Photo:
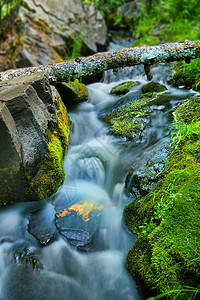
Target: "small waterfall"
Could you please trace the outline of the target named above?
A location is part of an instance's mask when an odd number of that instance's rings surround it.
[[[144,171],[158,151],[169,144],[170,126],[172,119],[171,115],[176,106],[194,93],[190,91],[168,87],[168,92],[160,98],[160,102],[152,107],[153,112],[149,118],[149,122],[143,133],[143,139],[130,141],[109,134],[109,129],[99,118],[106,113],[110,112],[119,105],[123,105],[138,98],[141,85],[147,82],[142,65],[137,67],[120,69],[116,75],[111,71],[105,72],[104,82],[89,84],[89,100],[74,107],[69,113],[72,125],[70,144],[64,162],[64,167],[66,178],[64,183],[53,197],[40,203],[22,203],[0,211],[0,300],[57,300],[144,300],[140,289],[128,273],[125,266],[125,259],[126,253],[137,237],[129,233],[123,224],[122,218],[123,208],[131,201],[124,192],[125,179],[129,170],[133,168],[133,175]],[[34,236],[27,232],[27,214],[32,217],[32,223],[33,229],[37,229],[38,220],[42,220],[45,227],[55,227],[51,237],[51,243],[42,247]],[[110,95],[110,88],[127,79],[140,82],[129,93],[126,102],[118,96]],[[161,65],[152,68],[154,80],[166,83],[170,77],[169,73],[171,66],[165,67]],[[36,265],[34,270],[32,264]]]

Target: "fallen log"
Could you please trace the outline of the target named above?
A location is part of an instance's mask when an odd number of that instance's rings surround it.
[[[0,78],[7,80],[19,76],[36,72],[45,71],[47,74],[51,83],[60,82],[82,78],[88,76],[92,76],[107,70],[143,64],[146,75],[149,80],[153,79],[150,70],[150,66],[157,63],[164,62],[170,62],[184,60],[188,62],[192,59],[200,58],[200,41],[191,41],[187,40],[180,43],[170,43],[154,46],[146,46],[146,45],[135,47],[121,49],[112,51],[97,53],[91,56],[85,57],[78,57],[73,60],[69,60],[59,63],[19,69],[10,70],[0,73]]]

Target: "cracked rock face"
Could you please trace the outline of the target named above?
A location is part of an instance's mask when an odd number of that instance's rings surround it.
[[[49,124],[57,121],[54,104],[53,104],[51,91],[48,79],[44,73],[35,73],[0,83],[0,159],[0,204],[5,204],[18,201],[27,200],[33,200],[37,199],[37,195],[31,186],[31,182],[38,170],[41,163],[48,152],[48,141],[47,136]]]
[[[34,12],[38,19],[42,19],[46,21],[46,22],[54,33],[59,36],[65,39],[74,37],[78,35],[82,38],[83,41],[89,49],[95,52],[98,51],[98,45],[105,46],[107,34],[107,28],[104,20],[100,13],[92,6],[84,3],[79,0],[66,0],[61,2],[52,0],[26,0],[26,3],[30,9]]]

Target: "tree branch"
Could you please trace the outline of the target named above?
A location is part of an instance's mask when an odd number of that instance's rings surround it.
[[[70,60],[59,63],[26,68],[21,69],[9,70],[0,74],[0,77],[7,80],[8,79],[27,74],[35,72],[45,71],[47,74],[51,82],[61,82],[75,79],[76,78],[81,78],[87,76],[92,76],[103,71],[117,68],[144,64],[146,74],[149,80],[151,80],[150,66],[160,62],[170,62],[184,60],[188,61],[192,59],[200,58],[200,41],[189,41],[187,40],[180,43],[171,43],[154,46],[143,46],[128,48],[107,52],[97,53],[91,56],[85,57],[78,57],[74,60]]]

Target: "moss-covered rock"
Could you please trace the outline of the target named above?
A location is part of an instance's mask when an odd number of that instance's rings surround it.
[[[43,199],[44,197],[49,196],[56,192],[59,186],[63,184],[65,177],[63,166],[63,159],[66,153],[69,137],[69,119],[66,108],[60,97],[58,97],[57,102],[57,107],[56,114],[58,121],[58,123],[53,124],[51,131],[49,133],[49,137],[48,152],[41,164],[41,166],[37,174],[32,181],[31,184],[33,188],[37,193],[39,199]]]
[[[199,199],[200,187],[199,183],[200,177],[200,163],[194,158],[200,151],[200,144],[199,140],[200,132],[200,97],[190,99],[176,110],[175,115],[177,122],[177,130],[174,134],[173,143],[173,152],[169,159],[169,163],[165,171],[166,175],[149,194],[137,202],[133,202],[126,207],[124,211],[125,220],[130,229],[139,234],[138,238],[136,242],[128,253],[127,258],[127,266],[132,275],[141,279],[149,286],[157,289],[157,292],[163,293],[170,299],[195,299],[195,293],[199,292],[198,288],[200,280],[200,229],[199,225],[200,213],[200,204]]]
[[[56,84],[56,88],[58,91],[65,105],[68,106],[74,103],[77,103],[82,101],[86,101],[88,98],[88,90],[86,86],[78,81],[78,79],[77,78],[74,82],[70,81],[66,83],[65,82],[59,83]]]
[[[119,84],[111,89],[110,93],[112,94],[119,95],[123,95],[129,92],[132,87],[140,83],[133,81],[127,81],[125,82],[124,82],[120,84]]]
[[[151,93],[155,92],[158,93],[163,92],[167,90],[166,86],[163,85],[157,82],[152,81],[142,86],[141,89],[142,93],[145,94],[150,92]]]
[[[122,107],[117,109],[109,115],[104,116],[102,119],[110,128],[110,132],[115,135],[118,135],[125,138],[132,139],[137,137],[142,138],[142,134],[144,129],[145,129],[149,122],[149,118],[148,117],[153,110],[151,107],[151,105],[155,104],[157,99],[157,93],[151,93],[150,95],[148,94],[143,95],[133,102]]]
[[[44,72],[40,72],[23,76],[0,83],[0,139],[4,142],[0,144],[0,205],[8,204],[13,202],[39,200],[49,196],[57,190],[64,180],[63,159],[68,144],[69,130],[69,121],[66,109],[60,97],[52,97],[51,89],[48,78]]]

